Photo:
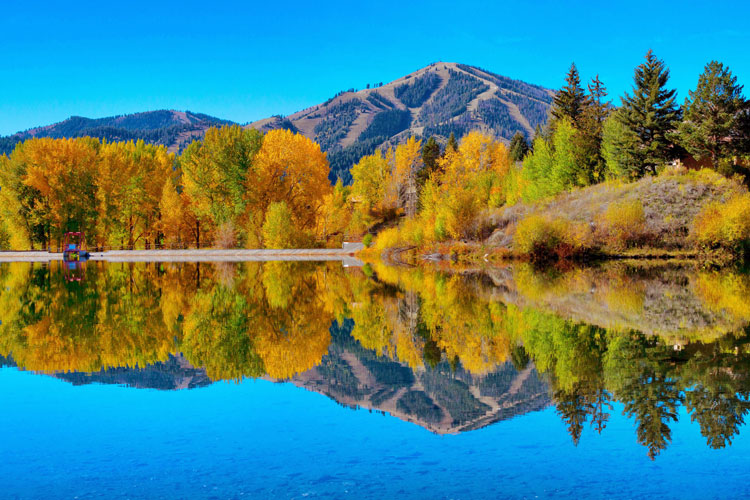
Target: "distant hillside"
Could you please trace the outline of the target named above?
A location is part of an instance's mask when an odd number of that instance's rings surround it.
[[[410,135],[426,137],[434,135],[445,141],[452,131],[458,137],[473,129],[479,129],[507,141],[519,130],[531,137],[536,127],[545,123],[554,93],[548,89],[491,73],[476,67],[453,63],[435,63],[387,84],[368,89],[342,92],[323,103],[303,110],[287,117],[275,116],[247,125],[264,131],[276,128],[285,128],[300,132],[319,143],[328,154],[333,178],[340,176],[346,181],[350,180],[349,169],[364,154],[370,154],[381,145],[398,143]]]
[[[368,89],[344,91],[323,103],[284,117],[278,115],[251,123],[247,126],[265,131],[282,127],[300,133],[319,143],[328,156],[331,166],[331,179],[341,178],[349,182],[349,168],[364,155],[373,153],[377,147],[401,142],[411,135],[426,137],[434,135],[444,142],[452,132],[459,137],[476,128],[508,141],[518,130],[531,137],[536,127],[545,123],[554,93],[548,89],[488,72],[476,67],[454,63],[435,63],[389,83]],[[143,140],[165,146],[177,153],[193,140],[202,138],[207,128],[233,123],[204,114],[169,110],[158,110],[149,112],[95,119],[74,116],[55,124],[37,128],[0,138],[0,154],[9,154],[18,142],[33,137],[51,137],[55,138],[90,136],[115,140]]]
[[[172,151],[178,151],[197,138],[202,138],[207,128],[233,123],[226,120],[219,119],[208,115],[187,111],[159,110],[96,119],[74,116],[56,124],[35,128],[6,137],[0,138],[0,154],[4,153],[9,154],[18,142],[34,137],[68,138],[88,136],[111,140],[143,140],[150,143],[165,145]]]

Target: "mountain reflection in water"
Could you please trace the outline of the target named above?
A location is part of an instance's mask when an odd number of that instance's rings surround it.
[[[652,459],[667,446],[681,405],[711,448],[726,447],[740,430],[749,407],[750,276],[741,273],[704,271],[674,266],[635,268],[622,264],[565,271],[538,271],[525,265],[456,274],[378,265],[346,270],[338,263],[149,264],[89,262],[82,282],[69,281],[60,264],[0,264],[0,353],[2,364],[51,375],[75,384],[104,383],[169,390],[199,388],[220,380],[239,380],[248,377],[285,381],[326,395],[345,406],[377,409],[439,433],[464,432],[553,404],[576,444],[585,426],[604,431],[616,400],[637,426],[637,438]]]

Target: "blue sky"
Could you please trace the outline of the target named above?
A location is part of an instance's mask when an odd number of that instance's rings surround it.
[[[395,79],[437,60],[474,64],[503,75],[558,89],[571,62],[575,60],[585,80],[598,73],[616,101],[631,85],[633,70],[650,47],[668,64],[681,103],[707,61],[717,59],[728,65],[743,84],[750,84],[750,2],[691,2],[549,2],[355,2],[234,2],[70,2],[32,2],[12,0],[3,4],[0,25],[0,135],[59,121],[71,115],[98,117],[164,108],[202,112],[244,123],[273,114],[288,114],[322,101],[342,89]]]

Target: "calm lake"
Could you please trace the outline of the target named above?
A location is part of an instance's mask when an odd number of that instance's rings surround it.
[[[378,265],[345,268],[341,263],[84,263],[76,267],[53,263],[0,263],[0,456],[1,495],[7,498],[555,498],[747,498],[750,475],[750,431],[745,428],[750,386],[750,274],[707,270],[691,266],[610,264],[595,268],[540,270],[524,265],[455,273]]]

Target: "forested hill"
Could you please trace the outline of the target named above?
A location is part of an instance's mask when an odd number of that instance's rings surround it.
[[[61,122],[46,126],[35,128],[6,137],[0,138],[0,153],[10,154],[17,143],[33,137],[67,138],[89,136],[115,141],[122,141],[142,139],[147,142],[164,145],[175,152],[180,150],[195,139],[201,139],[208,128],[233,123],[207,115],[188,111],[158,110],[153,111],[95,119],[73,116]]]
[[[428,66],[387,84],[377,83],[363,90],[349,89],[322,103],[286,117],[276,116],[252,123],[247,126],[264,130],[286,128],[300,132],[319,143],[328,156],[334,176],[349,180],[349,168],[361,157],[374,151],[378,146],[400,142],[410,135],[426,137],[434,135],[445,140],[452,132],[459,138],[471,130],[479,129],[507,141],[519,130],[530,137],[537,126],[545,123],[554,93],[548,89],[488,72],[479,68],[461,64],[439,62]]]

